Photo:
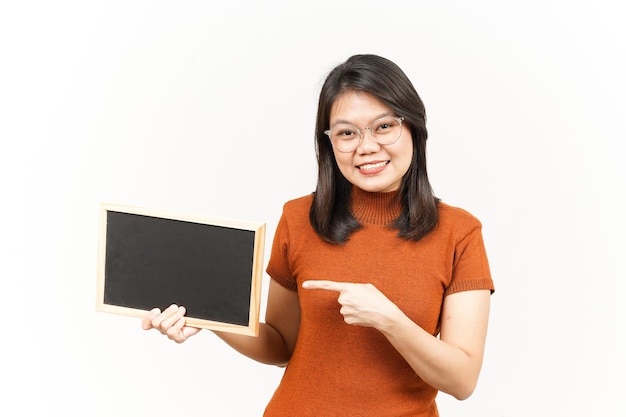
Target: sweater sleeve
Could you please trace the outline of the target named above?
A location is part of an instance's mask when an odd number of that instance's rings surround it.
[[[287,216],[284,208],[275,233],[270,258],[266,271],[270,277],[281,285],[290,290],[297,290],[297,284],[292,274],[289,262],[289,250],[290,246],[289,231]]]
[[[482,227],[480,222],[476,221],[477,223],[469,232],[458,241],[455,247],[453,271],[450,285],[446,288],[444,296],[463,291],[488,289],[493,293],[495,290],[491,275],[483,239],[482,234]]]

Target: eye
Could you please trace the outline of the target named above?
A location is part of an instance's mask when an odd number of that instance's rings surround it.
[[[376,133],[382,134],[387,133],[394,130],[398,127],[398,122],[394,119],[386,119],[379,121],[376,125]]]
[[[357,135],[355,131],[351,129],[342,128],[338,128],[332,132],[332,134],[335,138],[343,140],[354,138]]]

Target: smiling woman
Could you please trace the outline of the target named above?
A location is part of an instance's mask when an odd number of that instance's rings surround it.
[[[427,136],[424,105],[407,76],[391,61],[376,55],[355,55],[330,72],[320,92],[316,133],[318,165],[318,181],[315,193],[287,202],[277,228],[267,271],[271,277],[264,323],[260,324],[258,338],[218,331],[214,332],[239,352],[260,362],[288,367],[265,412],[265,417],[291,416],[296,409],[298,416],[439,416],[435,400],[438,390],[463,400],[474,391],[482,364],[491,295],[494,289],[481,232],[481,222],[464,210],[447,205],[435,197],[427,178],[425,154]],[[200,331],[186,323],[186,308],[173,305],[163,311],[154,308],[141,322],[145,330],[154,328],[179,344]]]
[[[402,179],[411,164],[412,150],[411,132],[401,124],[402,117],[393,116],[393,111],[373,96],[365,92],[348,90],[336,99],[330,114],[331,136],[335,158],[342,175],[352,184],[365,191],[372,192],[388,192],[398,190]],[[349,128],[349,125],[370,126],[362,129]],[[368,130],[369,134],[362,132]]]

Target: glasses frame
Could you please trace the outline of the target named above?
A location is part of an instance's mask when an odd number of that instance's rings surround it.
[[[359,140],[352,150],[342,150],[335,147],[332,140],[331,129],[325,130],[323,133],[327,135],[333,146],[338,152],[347,153],[352,152],[360,146],[363,140],[364,135],[363,130],[369,130],[371,138],[379,145],[384,146],[392,145],[398,142],[402,135],[402,123],[406,118],[400,116],[396,117],[390,117],[397,121],[400,127],[400,133],[398,137],[392,143],[388,143],[384,144],[377,141],[372,128],[379,120],[386,118],[387,117],[382,117],[373,121],[369,126],[361,128],[351,125],[359,136]]]

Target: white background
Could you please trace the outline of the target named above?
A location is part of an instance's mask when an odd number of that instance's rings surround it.
[[[16,416],[259,416],[278,383],[283,370],[258,364],[234,352],[208,331],[179,346],[154,332],[142,332],[138,319],[94,312],[99,202],[103,201],[267,222],[267,251],[284,201],[313,192],[316,173],[313,138],[317,93],[328,70],[354,53],[377,53],[393,60],[409,75],[427,105],[430,177],[437,194],[446,202],[466,208],[481,219],[496,286],[484,366],[476,393],[464,403],[439,395],[442,416],[626,416],[623,399],[624,351],[624,223],[626,173],[624,162],[626,75],[624,12],[619,1],[325,1],[306,2],[114,1],[58,1],[5,1],[0,4],[0,173],[3,202],[0,220],[0,292],[2,302],[0,414]]]

